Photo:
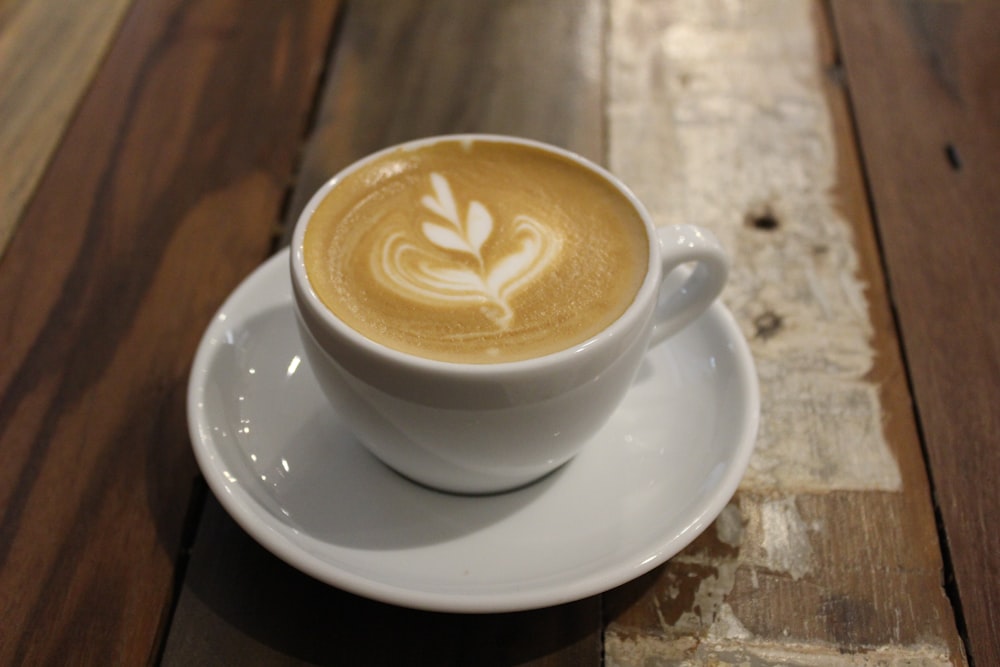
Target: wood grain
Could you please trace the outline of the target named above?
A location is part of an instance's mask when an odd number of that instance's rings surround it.
[[[426,135],[466,131],[513,133],[558,143],[599,160],[603,154],[600,66],[603,19],[599,0],[576,4],[573,11],[552,2],[470,3],[463,0],[405,1],[390,0],[347,4],[342,16],[315,127],[308,140],[287,219],[291,223],[316,187],[350,161],[395,142]],[[164,655],[165,664],[293,664],[308,662],[355,664],[477,664],[596,665],[601,659],[600,598],[522,614],[463,616],[417,612],[363,600],[313,582],[280,563],[247,540],[210,499],[203,526],[197,538]]]
[[[52,160],[0,266],[0,449],[4,457],[0,481],[0,664],[141,664],[151,659],[173,598],[174,567],[195,471],[185,426],[184,405],[188,367],[201,331],[227,292],[267,254],[315,90],[335,7],[327,3],[141,0],[134,5]]]
[[[1000,166],[1000,100],[997,73],[1000,69],[1000,6],[991,3],[890,2],[876,4],[837,1],[833,7],[890,284],[925,445],[967,635],[970,657],[979,665],[1000,664],[1000,578],[1000,535],[993,524],[1000,513],[1000,446],[1000,329],[1000,190],[996,187]]]
[[[0,4],[0,155],[4,156],[0,164],[0,258],[4,252],[25,207],[81,97],[89,84],[132,0],[113,0],[98,2],[87,0],[11,0]]]
[[[559,3],[536,0],[513,3],[463,2],[459,0],[436,0],[432,2],[379,0],[349,4],[331,66],[331,81],[323,97],[315,130],[310,136],[286,222],[286,236],[311,195],[326,180],[348,164],[374,150],[414,138],[461,132],[513,134],[564,146],[600,163],[605,159],[602,101],[603,2],[592,0],[576,3],[571,12]]]

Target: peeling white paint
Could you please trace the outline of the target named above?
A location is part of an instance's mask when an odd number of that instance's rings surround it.
[[[739,565],[734,559],[712,562],[716,574],[700,577],[691,605],[671,624],[665,623],[659,601],[654,602],[664,635],[675,636],[686,634],[702,635],[708,633],[713,633],[718,636],[726,636],[727,628],[743,628],[725,601],[727,595],[732,591]],[[696,557],[681,559],[685,562],[695,562],[702,560]],[[688,576],[698,576],[690,572]]]
[[[723,510],[717,518],[715,522],[715,527],[719,540],[726,545],[733,547],[739,547],[743,540],[743,534],[744,530],[743,521],[743,517],[737,504],[729,504]]]
[[[750,667],[771,667],[775,665],[802,667],[951,667],[953,663],[948,659],[946,648],[932,645],[897,646],[881,648],[861,653],[843,653],[828,645],[794,645],[754,641],[743,638],[721,641],[685,637],[674,640],[646,637],[625,637],[609,634],[605,641],[605,663],[610,667],[647,667],[668,665],[672,667],[700,667],[706,665]]]
[[[743,625],[735,615],[732,608],[729,604],[724,603],[720,605],[714,621],[707,634],[708,638],[737,639],[748,639],[753,636]]]
[[[744,545],[737,558],[740,564],[750,568],[750,581],[754,588],[758,588],[757,569],[763,569],[772,573],[785,574],[797,581],[812,572],[815,565],[815,557],[812,541],[812,536],[823,531],[823,522],[805,520],[799,511],[795,496],[776,498],[757,498],[746,495],[741,497],[740,507],[745,520],[745,532]]]
[[[764,565],[777,572],[787,572],[794,579],[799,579],[810,571],[813,555],[809,537],[809,530],[799,513],[794,498],[784,498],[764,503],[761,508],[761,521],[763,536],[762,547],[767,556]]]

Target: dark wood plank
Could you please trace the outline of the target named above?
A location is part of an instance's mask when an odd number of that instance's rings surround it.
[[[421,612],[370,601],[316,582],[265,551],[235,524],[214,498],[208,499],[162,664],[184,666],[197,664],[256,665],[338,664],[349,665],[578,665],[597,664],[600,659],[599,637],[600,609],[597,598],[537,611],[491,615],[459,615]]]
[[[331,29],[331,3],[140,0],[133,7],[40,184],[0,266],[0,444],[4,462],[0,472],[0,664],[143,664],[157,652],[157,638],[174,597],[174,565],[195,472],[185,425],[184,404],[188,368],[200,333],[225,294],[267,254],[305,125]]]
[[[883,2],[873,3],[835,1],[833,7],[895,308],[965,626],[971,660],[980,665],[1000,664],[1000,578],[1000,534],[993,525],[1000,512],[1000,409],[1000,224],[1000,189],[996,188],[1000,165],[1000,38],[1000,6],[994,3]]]
[[[347,163],[394,142],[419,136],[464,131],[514,133],[559,143],[601,161],[603,155],[600,66],[603,20],[602,1],[592,0],[567,10],[564,4],[547,2],[489,3],[442,0],[432,2],[387,0],[346,4],[314,133],[309,137],[287,220],[291,223],[315,188]],[[417,612],[363,600],[310,581],[270,557],[240,534],[212,500],[191,554],[190,573],[184,583],[163,660],[169,665],[226,663],[291,664],[310,661],[349,664],[490,664],[587,665],[601,662],[600,599],[593,598],[574,604],[522,614],[463,616]],[[251,594],[264,585],[264,595]]]
[[[377,0],[349,4],[331,68],[331,80],[321,105],[317,126],[310,137],[287,219],[288,234],[299,213],[318,186],[346,165],[374,150],[413,138],[460,132],[484,132],[518,135],[560,145],[601,163],[605,157],[601,76],[602,72],[604,9],[600,0],[575,3],[571,12],[563,4],[536,0],[513,3],[465,2],[461,0],[407,1]]]

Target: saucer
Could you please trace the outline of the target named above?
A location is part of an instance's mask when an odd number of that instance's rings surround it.
[[[551,606],[597,594],[638,577],[676,554],[711,524],[735,492],[753,449],[760,412],[757,381],[749,348],[729,312],[718,302],[686,330],[650,350],[621,408],[575,459],[539,482],[511,493],[474,497],[453,496],[416,485],[388,469],[356,441],[326,401],[305,361],[295,324],[286,250],[274,256],[243,282],[219,310],[204,335],[195,358],[188,391],[188,421],[194,450],[205,479],[225,509],[260,544],[293,566],[326,583],[369,598],[408,607],[446,612],[504,612]]]

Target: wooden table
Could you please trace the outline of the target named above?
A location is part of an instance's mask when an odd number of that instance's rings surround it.
[[[680,0],[270,2],[243,0],[6,0],[0,6],[0,658],[2,664],[704,664],[887,665],[1000,664],[1000,539],[992,521],[1000,514],[1000,187],[1000,9],[995,3],[896,2],[684,2]],[[714,526],[668,563],[615,590],[563,606],[511,614],[468,616],[412,611],[362,599],[314,581],[270,555],[243,533],[206,490],[191,453],[183,406],[190,365],[200,335],[227,293],[282,244],[306,197],[330,174],[368,152],[407,138],[458,131],[505,132],[550,141],[604,163],[632,185],[660,223],[694,221],[714,229],[736,258],[725,299],[754,350],[764,397],[759,445],[742,486]]]

